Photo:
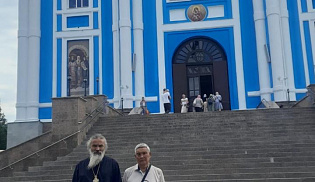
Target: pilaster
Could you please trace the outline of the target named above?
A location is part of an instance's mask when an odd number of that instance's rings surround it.
[[[285,101],[286,99],[286,92],[285,79],[286,79],[284,70],[285,70],[283,50],[281,26],[280,7],[280,1],[278,0],[266,0],[266,7],[268,23],[269,37],[270,45],[271,63],[272,67],[273,85],[274,97],[275,101]]]
[[[143,38],[143,27],[142,0],[133,0],[133,24],[134,44],[134,51],[135,55],[133,60],[135,65],[135,90],[136,102],[135,106],[138,107],[140,106],[140,101],[142,96],[143,98],[145,95],[144,82],[145,84],[144,75],[144,59]]]
[[[124,100],[124,108],[133,108],[133,102],[132,87],[133,89],[132,80],[132,70],[131,49],[131,30],[130,9],[130,0],[120,0],[119,3],[119,14],[120,20],[119,18],[120,38],[120,67],[121,83],[120,87],[121,91],[121,96]]]
[[[112,0],[112,19],[113,23],[112,27],[113,37],[113,69],[114,75],[114,99],[113,97],[114,103],[114,107],[117,108],[119,107],[119,103],[121,95],[120,94],[120,54],[119,49],[120,45],[119,36],[119,4],[118,0]]]
[[[28,62],[27,67],[28,71],[27,94],[27,120],[30,121],[34,121],[38,120],[38,115],[39,93],[39,75],[40,53],[40,0],[29,0],[29,26],[28,33],[29,31],[28,54]]]
[[[280,0],[281,19],[282,33],[283,46],[284,50],[285,64],[285,69],[286,76],[287,88],[291,91],[289,95],[290,95],[290,100],[295,101],[296,99],[295,89],[295,85],[293,69],[292,53],[291,46],[290,28],[289,25],[289,17],[287,5],[287,0]]]
[[[253,0],[254,13],[254,17],[256,33],[256,37],[257,55],[258,61],[259,77],[260,91],[261,99],[264,99],[268,101],[272,100],[271,99],[270,92],[270,77],[268,63],[268,59],[266,55],[265,48],[266,44],[267,46],[266,39],[266,35],[265,16],[263,4],[263,0]]]
[[[26,0],[22,1],[19,1],[19,14],[18,19],[19,17],[18,26],[18,68],[17,75],[17,94],[16,115],[16,120],[17,122],[26,120],[26,115],[27,111],[26,110],[27,94],[26,89],[27,91],[28,69],[27,71],[28,59],[28,24],[29,2]]]

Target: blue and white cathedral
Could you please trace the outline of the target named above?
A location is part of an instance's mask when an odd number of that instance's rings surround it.
[[[224,109],[230,110],[254,109],[263,99],[269,101],[295,101],[305,97],[307,85],[315,83],[315,0],[19,0],[18,61],[18,81],[17,88],[16,120],[9,124],[9,140],[20,140],[12,133],[30,130],[30,135],[36,136],[40,134],[39,122],[51,122],[52,112],[52,98],[60,97],[104,94],[113,107],[120,108],[122,98],[124,108],[131,108],[139,106],[141,98],[145,97],[150,113],[165,113],[160,98],[163,88],[168,88],[172,97],[172,112],[180,112],[180,96],[185,93],[191,103],[195,96],[220,92]],[[27,140],[24,135],[21,140]]]

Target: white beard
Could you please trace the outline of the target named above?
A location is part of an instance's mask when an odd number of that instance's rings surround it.
[[[88,169],[90,169],[94,167],[99,164],[102,160],[105,154],[105,151],[101,152],[100,154],[94,153],[90,150],[89,149],[90,156],[90,160],[88,165]]]

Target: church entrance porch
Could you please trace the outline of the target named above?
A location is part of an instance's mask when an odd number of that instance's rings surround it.
[[[174,90],[173,94],[174,102],[174,112],[180,112],[181,107],[180,103],[181,95],[185,94],[190,103],[189,107],[189,111],[193,111],[192,104],[194,99],[199,95],[205,100],[204,96],[208,96],[218,91],[223,97],[222,103],[225,110],[231,109],[230,102],[227,63],[225,53],[221,46],[216,42],[208,38],[202,37],[198,37],[184,41],[177,49],[173,57],[173,84]]]

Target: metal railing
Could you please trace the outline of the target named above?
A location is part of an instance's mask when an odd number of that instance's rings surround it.
[[[77,122],[80,124],[86,121],[90,118],[92,119],[88,122],[82,127],[77,131],[47,146],[32,153],[2,168],[0,170],[1,171],[8,168],[13,169],[12,166],[18,163],[35,155],[40,156],[38,153],[58,144],[61,142],[66,142],[65,140],[85,130],[98,115],[99,114],[104,110],[104,107],[108,107],[107,102],[106,100],[105,100],[94,109],[91,113],[87,113],[85,118]]]

